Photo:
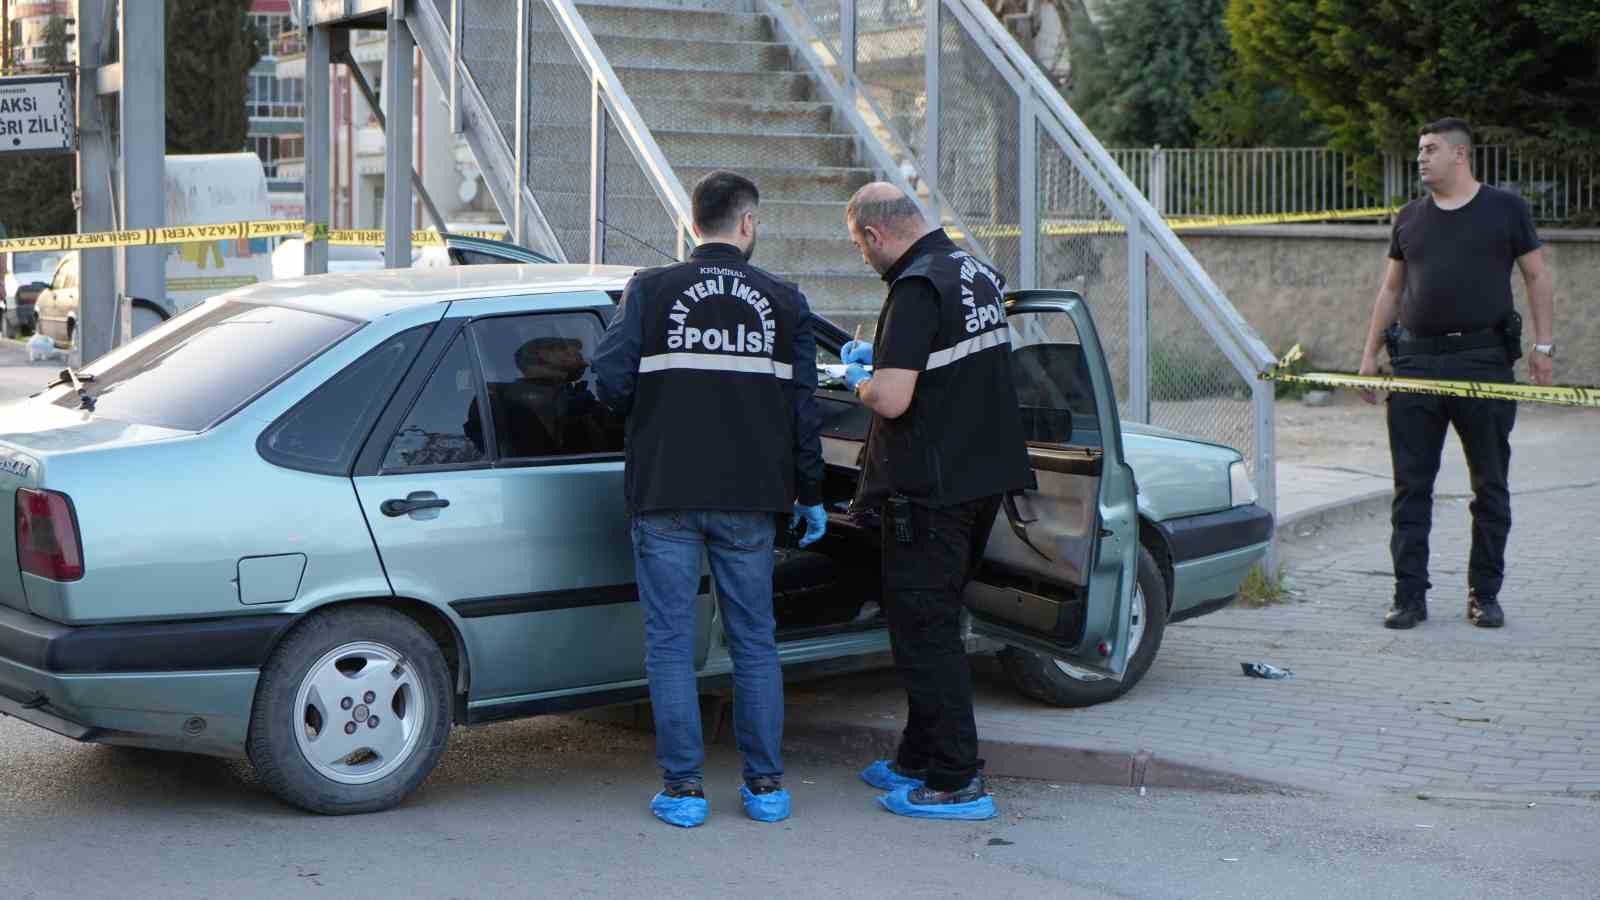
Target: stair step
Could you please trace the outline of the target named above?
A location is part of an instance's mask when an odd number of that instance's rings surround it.
[[[760,204],[760,225],[763,234],[775,240],[800,238],[832,244],[832,254],[818,260],[831,259],[848,264],[853,258],[859,268],[859,255],[855,253],[844,228],[842,203],[766,200]],[[606,219],[618,223],[663,223],[670,229],[670,221],[655,195],[621,195],[610,188],[606,203]],[[586,193],[560,190],[561,181],[547,181],[552,189],[539,189],[537,194],[541,209],[551,221],[586,225],[589,212],[589,202]]]
[[[728,132],[830,133],[833,115],[831,104],[793,101],[710,100],[663,97],[640,97],[634,101],[647,126],[653,129],[680,129]]]
[[[787,133],[740,134],[661,129],[651,129],[656,141],[667,161],[672,165],[705,166],[740,170],[745,167],[768,166],[777,163],[797,167],[813,166],[848,167],[854,164],[855,138],[850,135]],[[589,141],[588,125],[549,124],[532,136],[530,156],[587,156]]]
[[[821,167],[743,166],[736,171],[756,182],[763,201],[829,201],[844,203],[861,186],[874,179],[875,172],[869,169],[849,167]],[[541,156],[531,158],[529,167],[539,178],[539,183],[554,185],[585,183],[589,177],[588,158]],[[607,173],[608,188],[613,195],[653,196],[653,189],[642,170],[635,166],[620,163],[614,154]],[[699,180],[721,166],[680,163],[672,166],[686,192],[691,192]],[[627,152],[623,149],[613,149],[611,153]]]
[[[613,66],[670,66],[689,71],[752,72],[789,70],[794,66],[791,52],[787,44],[771,42],[690,40],[631,35],[597,35],[596,40],[602,52]],[[537,31],[530,34],[529,57],[531,62],[568,62],[576,58],[565,36],[557,31]],[[476,59],[488,53],[475,46],[465,54]],[[498,47],[500,42],[485,40],[485,47]]]
[[[775,40],[771,21],[764,15],[637,5],[616,5],[584,3],[576,7],[595,36],[619,34],[649,34],[656,37],[695,40],[735,40],[770,42]]]
[[[856,324],[864,322],[863,339],[872,332],[886,293],[885,285],[878,276],[871,274],[863,275],[829,272],[808,272],[787,270],[777,266],[777,260],[772,260],[773,270],[779,276],[798,284],[807,297],[808,305],[847,331],[853,332]],[[762,255],[758,246],[757,257]]]
[[[584,6],[606,6],[636,9],[671,11],[686,10],[729,13],[741,13],[748,14],[753,12],[753,0],[584,0]]]

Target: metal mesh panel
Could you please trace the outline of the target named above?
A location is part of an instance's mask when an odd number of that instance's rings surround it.
[[[445,23],[447,29],[450,27],[452,19],[452,7],[454,0],[436,0],[436,4],[439,14]]]
[[[496,121],[508,146],[514,146],[516,83],[517,4],[504,0],[464,0],[462,48],[461,52],[466,69],[475,81]]]
[[[1253,475],[1255,466],[1251,384],[1239,375],[1153,261],[1148,264],[1148,282],[1151,421],[1154,425],[1226,445],[1242,452]]]
[[[889,121],[890,126],[920,162],[925,141],[926,83],[926,0],[862,0],[856,4],[856,69],[858,81]]]
[[[1019,106],[1016,94],[951,14],[941,19],[940,72],[940,126],[938,184],[945,199],[975,233],[968,237],[983,247],[1000,270],[1015,282],[1019,265]]]
[[[588,260],[589,167],[591,84],[549,10],[541,1],[530,4],[528,62],[527,127],[524,177],[569,261]]]
[[[656,266],[676,261],[676,234],[673,217],[649,188],[649,181],[613,123],[608,122],[606,149],[606,200],[602,225],[605,238],[605,263],[621,265]]]
[[[795,6],[801,14],[810,19],[824,43],[829,55],[836,58],[840,55],[841,37],[841,5],[838,0],[797,0]]]
[[[1084,297],[1100,337],[1123,415],[1128,412],[1128,261],[1126,236],[1109,210],[1051,136],[1040,129],[1038,159],[1040,174],[1040,231],[1037,254],[1040,288],[1075,290]]]

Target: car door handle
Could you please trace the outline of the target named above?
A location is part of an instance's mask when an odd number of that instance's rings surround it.
[[[392,517],[397,517],[424,510],[447,508],[451,503],[446,499],[434,497],[430,494],[426,495],[414,494],[406,499],[390,499],[383,502],[380,507],[383,514]]]

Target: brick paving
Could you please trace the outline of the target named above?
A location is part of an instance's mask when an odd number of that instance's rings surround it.
[[[979,666],[979,729],[983,740],[1109,751],[1150,750],[1162,758],[1290,784],[1600,797],[1600,594],[1595,534],[1600,533],[1600,483],[1516,494],[1503,603],[1509,621],[1503,630],[1479,630],[1464,619],[1469,522],[1466,500],[1443,500],[1435,506],[1429,621],[1409,632],[1380,627],[1392,590],[1385,515],[1341,526],[1302,543],[1285,544],[1286,584],[1294,593],[1286,602],[1260,609],[1232,608],[1170,628],[1155,664],[1139,686],[1117,701],[1082,710],[1053,709],[1024,698],[996,671]],[[891,677],[880,673],[791,688],[791,718],[825,715],[894,728],[904,705]],[[1266,680],[1243,677],[1239,663],[1262,660],[1293,671],[1292,680]]]

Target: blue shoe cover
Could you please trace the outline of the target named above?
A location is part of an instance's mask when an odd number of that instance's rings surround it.
[[[908,778],[893,771],[890,767],[890,760],[881,759],[875,761],[861,772],[860,776],[867,784],[884,791],[893,791],[902,787],[909,788],[920,787],[923,782],[919,779]]]
[[[991,796],[986,795],[979,799],[959,804],[920,805],[912,804],[907,797],[911,788],[900,788],[879,797],[878,802],[886,809],[898,815],[918,818],[952,820],[985,820],[997,817],[997,811]]]
[[[703,824],[707,817],[708,805],[706,799],[697,797],[673,797],[661,791],[652,800],[650,806],[652,813],[659,819],[669,824],[682,827],[694,827]]]
[[[778,822],[788,817],[790,812],[790,797],[786,790],[780,789],[776,791],[763,794],[754,794],[747,786],[741,785],[740,792],[747,815],[754,820],[764,822]]]

